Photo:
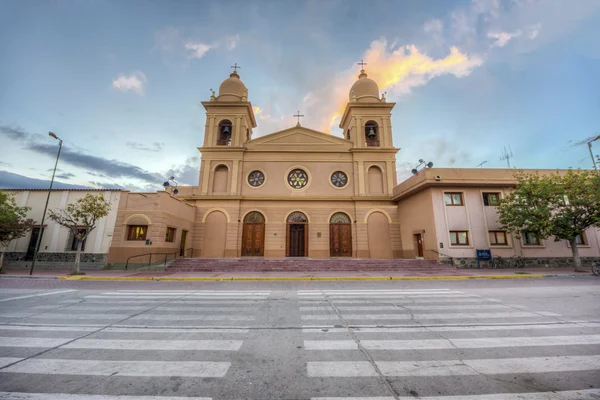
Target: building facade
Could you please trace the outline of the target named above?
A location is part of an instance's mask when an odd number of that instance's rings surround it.
[[[37,265],[63,265],[69,262],[74,262],[77,243],[70,230],[57,224],[49,218],[45,218],[43,230],[40,225],[48,193],[48,189],[25,189],[23,190],[4,190],[8,193],[13,195],[18,206],[26,206],[32,208],[27,212],[27,217],[33,219],[38,225],[24,237],[13,241],[9,244],[5,258],[5,263],[9,265],[30,263],[33,258],[38,235],[42,234],[37,260]],[[48,210],[59,210],[89,194],[95,195],[102,194],[105,200],[111,203],[111,209],[109,215],[99,220],[95,229],[82,244],[82,265],[99,266],[106,264],[122,192],[118,190],[68,189],[51,190],[48,206]]]
[[[340,124],[344,134],[343,138],[304,127],[298,122],[295,126],[257,138],[252,137],[257,124],[247,89],[235,71],[220,86],[218,96],[213,92],[210,100],[202,103],[207,113],[203,145],[197,149],[202,153],[198,186],[179,187],[177,196],[166,193],[122,193],[108,262],[123,263],[129,257],[136,254],[177,252],[188,257],[220,258],[259,257],[271,258],[306,257],[319,259],[343,257],[384,259],[399,258],[454,259],[462,266],[474,266],[476,249],[491,249],[493,255],[506,257],[517,255],[536,263],[551,265],[569,262],[570,250],[565,242],[541,241],[529,235],[521,239],[502,231],[498,222],[495,203],[516,184],[512,169],[441,169],[427,168],[397,186],[395,158],[397,151],[392,139],[391,112],[395,105],[381,96],[377,85],[363,70],[349,91],[349,97]],[[590,229],[581,236],[581,255],[588,258],[600,255],[598,230]]]

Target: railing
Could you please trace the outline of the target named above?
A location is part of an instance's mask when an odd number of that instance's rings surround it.
[[[180,252],[181,251],[175,251],[177,252],[167,253],[148,253],[130,256],[126,261],[125,270],[128,270],[128,266],[130,259],[138,257],[142,257],[149,256],[148,266],[152,265],[152,256],[155,255],[160,255],[158,256],[164,255],[164,265],[166,268],[167,259],[168,261],[168,256],[175,255],[176,260],[177,256]]]
[[[454,266],[454,264],[453,257],[449,255],[438,251],[433,249],[425,249],[425,251],[431,251],[438,254],[438,255],[442,256],[447,257],[450,265]]]
[[[182,251],[180,249],[180,254],[179,252],[180,257],[187,258],[193,258],[193,248],[189,248]],[[190,252],[189,257],[187,256],[188,252]]]

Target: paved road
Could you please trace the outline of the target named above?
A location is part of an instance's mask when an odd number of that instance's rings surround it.
[[[600,282],[599,278],[513,281],[337,282],[221,282],[199,283],[134,282],[76,282],[0,279],[0,398],[5,399],[246,399],[449,399],[485,400],[600,399]]]

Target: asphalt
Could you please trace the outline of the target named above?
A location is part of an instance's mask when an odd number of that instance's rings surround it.
[[[141,399],[213,398],[219,399],[309,399],[313,398],[482,400],[597,399],[600,395],[600,279],[593,277],[547,279],[438,281],[141,281],[77,281],[42,279],[0,279],[0,399],[95,399],[90,396],[150,396]]]

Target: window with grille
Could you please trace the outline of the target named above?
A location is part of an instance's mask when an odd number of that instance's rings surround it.
[[[76,251],[77,249],[78,239],[77,241],[77,236],[73,234],[72,230],[71,232],[70,249],[72,251]],[[84,228],[80,228],[77,235],[81,237],[86,234],[86,229]],[[85,245],[87,238],[83,240],[81,250],[84,251],[85,249]]]
[[[128,228],[128,233],[127,240],[142,240],[140,241],[146,240],[147,231],[148,227],[147,225],[129,225]]]

